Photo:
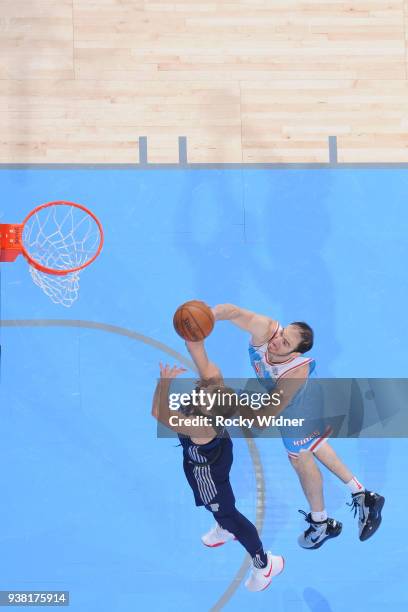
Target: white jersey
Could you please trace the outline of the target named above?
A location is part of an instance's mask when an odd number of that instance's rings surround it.
[[[261,380],[268,388],[273,388],[280,379],[290,372],[307,364],[309,365],[309,376],[314,369],[315,365],[314,359],[306,357],[302,355],[298,356],[290,357],[285,361],[277,363],[271,362],[268,357],[268,346],[281,328],[278,322],[270,339],[260,346],[255,346],[250,343],[249,350],[250,360],[256,374],[257,378]]]

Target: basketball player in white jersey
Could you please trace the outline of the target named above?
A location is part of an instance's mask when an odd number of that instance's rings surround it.
[[[381,511],[385,501],[383,496],[367,490],[340,459],[327,441],[330,434],[330,428],[322,431],[313,431],[307,436],[299,439],[283,438],[289,459],[297,474],[310,507],[309,514],[302,511],[309,526],[298,540],[301,547],[309,549],[317,549],[327,540],[341,534],[342,525],[334,519],[328,517],[325,506],[321,473],[315,460],[316,458],[340,479],[349,488],[352,497],[351,504],[355,516],[359,513],[358,527],[360,540],[364,541],[371,537],[381,524]],[[313,330],[306,323],[296,322],[283,327],[276,321],[270,318],[230,304],[216,305],[212,310],[216,320],[227,320],[251,334],[249,352],[251,363],[259,380],[270,392],[282,378],[292,386],[293,392],[290,403],[283,410],[284,415],[293,408],[315,366],[314,359],[303,355],[313,347]],[[313,404],[308,410],[313,410]]]

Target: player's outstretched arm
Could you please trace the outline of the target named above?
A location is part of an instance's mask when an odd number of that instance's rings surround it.
[[[152,406],[152,416],[167,427],[180,434],[187,436],[194,436],[199,442],[203,444],[211,440],[216,433],[212,426],[205,424],[194,427],[189,424],[184,424],[182,414],[179,409],[170,409],[171,394],[169,395],[171,381],[182,373],[186,371],[184,367],[164,365],[160,363],[160,377],[155,390]]]
[[[195,342],[186,341],[186,347],[190,354],[198,370],[201,380],[218,379],[222,378],[222,374],[217,365],[209,360],[205,348],[204,341],[193,341]]]
[[[171,381],[182,373],[186,371],[186,369],[182,367],[176,366],[171,367],[166,364],[164,366],[160,362],[160,378],[156,386],[153,398],[152,407],[152,416],[165,425],[174,429],[178,430],[177,428],[171,427],[169,420],[171,415],[175,413],[170,410],[169,401],[169,393]]]
[[[278,323],[271,318],[264,315],[258,314],[232,304],[220,304],[213,307],[212,311],[216,320],[228,320],[240,328],[250,333],[252,337],[251,342],[255,345],[260,345],[269,340],[276,330]]]

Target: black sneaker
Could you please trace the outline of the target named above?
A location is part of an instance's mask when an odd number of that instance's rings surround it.
[[[382,520],[381,512],[385,502],[385,498],[377,493],[369,491],[364,491],[364,492],[352,494],[352,501],[349,505],[354,512],[354,518],[359,511],[358,527],[359,529],[359,537],[360,541],[364,541],[370,538],[376,532],[380,525]]]
[[[304,515],[305,519],[310,525],[306,531],[299,536],[298,542],[301,547],[308,549],[316,549],[323,545],[326,540],[336,537],[342,532],[342,524],[334,519],[328,517],[325,521],[317,522],[312,520],[311,513],[307,514],[305,511],[299,510],[300,513]]]

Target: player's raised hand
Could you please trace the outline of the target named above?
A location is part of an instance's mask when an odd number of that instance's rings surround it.
[[[175,365],[171,367],[167,364],[163,365],[160,361],[159,365],[160,369],[160,377],[166,379],[170,379],[175,378],[181,374],[187,371],[187,369],[180,366]]]

